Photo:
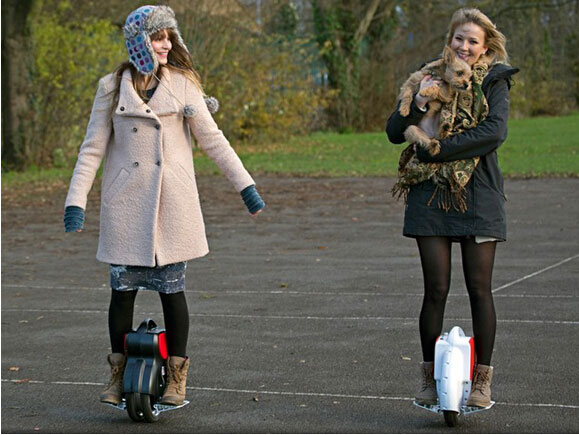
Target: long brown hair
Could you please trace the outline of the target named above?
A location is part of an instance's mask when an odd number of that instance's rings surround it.
[[[159,65],[159,69],[155,72],[158,76],[161,68],[165,68],[183,73],[187,78],[191,80],[198,89],[203,93],[200,76],[195,69],[191,55],[179,41],[176,33],[171,29],[162,29],[150,36],[151,41],[161,40],[165,35],[165,31],[168,34],[172,47],[168,54],[168,60],[166,65]],[[115,79],[115,87],[113,91],[112,100],[111,117],[114,112],[119,101],[120,85],[123,74],[125,70],[130,69],[133,86],[138,95],[142,98],[146,97],[146,87],[152,76],[148,77],[138,72],[136,68],[127,60],[118,66],[113,72]]]
[[[468,23],[473,23],[481,27],[485,33],[485,44],[488,48],[486,55],[490,60],[490,64],[501,63],[508,63],[508,55],[506,49],[506,36],[498,30],[493,22],[482,12],[475,8],[461,8],[454,13],[451,19],[447,36],[446,45],[450,46],[456,29],[460,25]]]

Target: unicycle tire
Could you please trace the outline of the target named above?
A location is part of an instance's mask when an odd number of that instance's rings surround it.
[[[141,403],[141,408],[143,417],[146,422],[151,423],[158,421],[160,412],[154,407],[154,403],[155,399],[152,395],[142,394],[140,395]]]
[[[137,422],[141,422],[145,419],[144,414],[141,408],[141,394],[137,393],[130,393],[126,395],[126,406],[127,412],[129,416],[133,421]]]
[[[454,411],[443,411],[444,417],[444,419],[448,427],[456,427],[458,424],[458,417],[459,413]]]

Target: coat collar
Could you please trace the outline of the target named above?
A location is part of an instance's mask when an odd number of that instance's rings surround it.
[[[161,71],[160,82],[151,99],[146,104],[138,95],[134,88],[130,70],[126,69],[123,73],[120,86],[119,95],[119,103],[116,109],[115,114],[119,116],[135,116],[151,118],[155,119],[159,116],[174,114],[179,112],[178,101],[172,94],[173,92],[170,72],[165,67]]]

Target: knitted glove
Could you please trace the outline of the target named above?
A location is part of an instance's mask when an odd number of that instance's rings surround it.
[[[85,217],[85,212],[82,208],[75,206],[68,206],[65,210],[64,218],[65,232],[75,232],[83,229]]]
[[[241,192],[242,199],[247,207],[250,214],[254,214],[265,207],[265,203],[264,202],[257,191],[255,185],[250,185]]]

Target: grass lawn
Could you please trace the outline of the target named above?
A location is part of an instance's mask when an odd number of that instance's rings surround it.
[[[384,132],[354,134],[320,133],[290,139],[286,142],[261,145],[240,145],[235,148],[249,171],[255,174],[269,174],[315,176],[395,176],[399,154],[403,146],[390,144]],[[541,177],[546,176],[579,177],[579,112],[571,115],[559,117],[541,117],[509,121],[509,134],[507,140],[498,151],[501,168],[506,177]],[[2,174],[2,191],[15,186],[41,183],[48,189],[69,181],[72,168]],[[215,174],[221,171],[201,151],[195,150],[195,167],[198,174]]]
[[[307,136],[293,138],[284,143],[277,143],[264,146],[238,146],[237,151],[248,168],[254,173],[266,173],[323,176],[395,176],[399,154],[404,146],[389,143],[384,132],[355,134],[317,133]],[[539,177],[546,176],[579,177],[579,112],[568,116],[558,117],[542,117],[509,121],[509,132],[507,140],[498,151],[501,168],[506,177]],[[199,173],[219,173],[217,167],[200,152],[196,152],[196,168]]]
[[[513,176],[533,177],[542,176],[566,176],[579,177],[579,112],[569,116],[559,117],[542,117],[527,119],[511,120],[508,125],[509,129],[507,141],[503,145],[498,152],[501,168],[506,175]]]

